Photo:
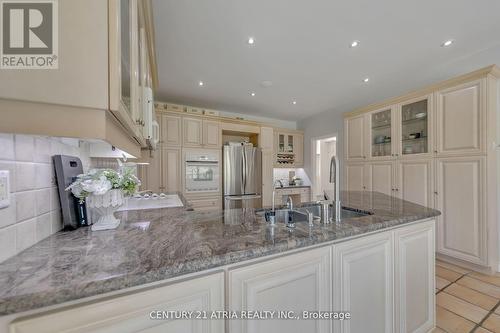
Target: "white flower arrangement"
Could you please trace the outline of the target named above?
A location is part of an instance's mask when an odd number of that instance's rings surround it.
[[[76,180],[69,186],[65,189],[71,191],[75,197],[79,198],[82,204],[89,195],[103,195],[113,189],[121,189],[125,195],[130,196],[134,194],[141,183],[139,179],[129,170],[125,170],[123,174],[111,169],[91,169],[88,173],[79,175]]]

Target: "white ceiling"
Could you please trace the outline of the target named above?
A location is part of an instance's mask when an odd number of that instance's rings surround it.
[[[500,1],[492,0],[250,0],[154,0],[156,40],[160,86],[157,92],[158,100],[289,120],[299,120],[323,111],[343,112],[494,63],[500,64]],[[451,47],[444,48],[439,45],[447,39],[457,40]],[[351,40],[361,40],[360,47],[349,48]],[[274,84],[266,89],[259,84],[266,79]],[[255,45],[249,46],[246,42],[249,36],[255,37]],[[368,84],[361,82],[364,77],[371,77]],[[204,83],[203,88],[197,85],[201,79]],[[292,105],[292,100],[297,100],[297,105]]]

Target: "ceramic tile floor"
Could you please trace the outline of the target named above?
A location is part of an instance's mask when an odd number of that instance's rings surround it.
[[[482,274],[450,264],[440,261],[436,261],[436,329],[432,332],[439,333],[445,332],[448,333],[500,333],[500,275],[492,276]]]

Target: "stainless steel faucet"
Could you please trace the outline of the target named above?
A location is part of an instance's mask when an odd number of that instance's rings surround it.
[[[341,219],[341,213],[340,190],[340,164],[338,159],[336,155],[331,158],[330,167],[330,183],[334,182],[335,184],[334,193],[335,191],[335,221],[340,223]]]
[[[273,186],[272,199],[272,210],[274,213],[275,209],[275,191],[276,189],[275,184],[278,183],[279,183],[281,188],[283,187],[283,182],[282,184],[281,180],[277,180],[273,182]]]
[[[286,203],[287,208],[291,211],[293,211],[294,207],[293,206],[293,201],[290,195],[289,197],[288,195]]]

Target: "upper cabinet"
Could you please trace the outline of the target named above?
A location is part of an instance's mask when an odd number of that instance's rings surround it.
[[[367,116],[365,115],[360,115],[345,120],[345,127],[346,152],[345,152],[347,160],[354,161],[359,160],[363,160],[367,158],[366,149],[365,138],[367,134],[365,129],[365,125]]]
[[[195,117],[183,117],[183,146],[197,148],[197,147],[210,148],[220,148],[222,144],[221,141],[221,131],[219,122]]]
[[[183,147],[201,147],[203,138],[202,137],[203,127],[203,123],[202,119],[196,118],[192,118],[185,117],[183,120]]]
[[[410,100],[400,104],[398,108],[398,119],[399,124],[397,130],[399,140],[397,150],[396,156],[406,157],[421,156],[432,153],[431,149],[432,129],[431,131],[432,108],[432,95]]]
[[[221,130],[218,121],[203,120],[203,146],[206,148],[220,148],[222,144],[221,143]]]
[[[394,108],[390,107],[375,111],[369,114],[367,118],[368,123],[370,144],[366,146],[369,151],[369,157],[372,159],[387,159],[393,157],[395,152],[394,144],[396,135],[395,126],[393,127],[395,115]],[[358,139],[355,141],[355,145],[351,148],[351,152],[354,151],[361,149],[360,144],[364,143]],[[357,127],[353,125],[354,129],[349,133],[354,135],[353,130]],[[361,120],[354,120],[358,122]]]
[[[153,88],[157,82],[151,0],[76,0],[58,2],[58,68],[42,70],[5,70],[0,72],[0,105],[3,120],[0,126],[1,132],[17,132],[38,135],[101,139],[136,156],[140,156],[140,147],[146,147],[149,141],[157,138],[153,129],[154,117],[152,106]]]
[[[276,161],[275,166],[288,168],[299,167],[303,167],[303,155],[304,139],[303,134],[296,131],[286,130],[282,130],[280,129],[275,131],[275,143]]]
[[[182,119],[180,116],[172,115],[167,115],[163,114],[159,117],[161,117],[161,138],[160,143],[165,146],[171,146],[178,147],[182,146],[182,130],[183,128]]]
[[[149,1],[129,0],[110,0],[109,21],[110,26],[109,33],[109,70],[110,74],[109,78],[110,102],[109,108],[125,128],[131,132],[136,139],[145,146],[146,140],[152,140],[152,129],[154,120],[153,97],[152,93],[156,79],[156,74],[154,50],[151,46],[152,40],[152,25],[150,21],[151,6]]]
[[[438,154],[477,153],[485,150],[486,131],[485,103],[483,102],[484,80],[478,80],[447,89],[441,90],[436,93],[437,105],[436,130],[437,135],[436,152]]]

